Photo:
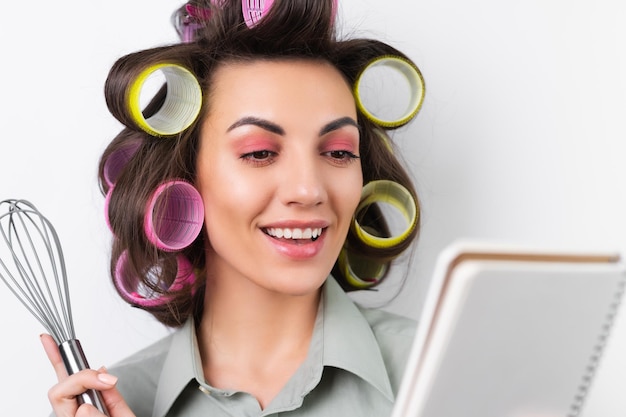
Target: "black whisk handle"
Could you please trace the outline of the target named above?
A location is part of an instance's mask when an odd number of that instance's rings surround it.
[[[76,339],[71,339],[60,344],[59,349],[67,371],[70,375],[84,369],[90,368],[81,346],[80,342]],[[110,416],[106,407],[99,391],[89,390],[77,397],[79,404],[87,403],[92,405],[105,415]]]

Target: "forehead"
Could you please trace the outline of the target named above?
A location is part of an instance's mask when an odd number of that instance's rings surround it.
[[[355,107],[352,89],[341,73],[331,64],[323,60],[303,59],[271,59],[273,60],[228,61],[219,65],[214,72],[209,87],[208,97],[210,108],[231,103],[243,107],[264,103],[267,105],[279,103],[298,106],[331,105],[338,108],[343,107]]]

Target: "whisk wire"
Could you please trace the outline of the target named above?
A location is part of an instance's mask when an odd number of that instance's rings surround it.
[[[10,204],[8,212],[0,217],[0,222],[6,216],[5,224],[0,223],[0,230],[9,253],[13,261],[17,274],[12,273],[6,264],[1,263],[10,279],[2,278],[4,282],[33,315],[42,323],[58,343],[75,338],[69,296],[64,259],[58,236],[52,224],[28,202],[21,200],[9,200],[2,202]],[[54,277],[54,294],[46,277],[46,273]],[[38,253],[42,251],[47,255],[44,263]],[[19,281],[14,275],[19,275]]]
[[[10,218],[9,241],[12,247],[16,248],[11,237],[14,238],[20,251],[14,254],[14,259],[24,285],[30,295],[30,300],[40,313],[43,318],[48,321],[54,335],[59,339],[64,336],[63,332],[57,322],[54,318],[58,317],[58,311],[55,303],[45,303],[46,296],[41,287],[39,278],[32,265],[29,261],[29,257],[17,231],[16,225],[12,218]],[[44,275],[43,268],[39,257],[35,255],[34,260],[36,261],[39,272]],[[49,299],[53,299],[47,279],[43,283],[48,295]],[[29,233],[24,233],[27,236],[30,247],[34,252],[34,244]],[[17,218],[22,224],[25,231],[26,229],[23,218],[21,216]],[[23,212],[28,219],[31,223],[33,221],[27,214]],[[37,277],[34,279],[28,279],[30,272],[30,277]],[[24,260],[24,263],[20,262],[20,258]],[[22,257],[18,257],[21,253]],[[28,270],[23,266],[25,265]]]
[[[9,289],[24,306],[46,329],[52,336],[56,333],[48,321],[38,307],[23,290],[2,260],[0,258],[0,265],[6,274],[6,278],[1,272],[0,277]]]
[[[45,295],[39,283],[39,278],[32,265],[25,247],[20,236],[14,216],[17,212],[13,210],[9,219],[9,231],[8,242],[12,250],[13,259],[23,284],[29,295],[28,300],[32,303],[34,307],[49,324],[53,335],[57,338],[63,337],[63,333],[54,319],[57,317],[53,312],[56,308],[54,303],[44,303]],[[21,215],[23,215],[32,222],[27,213],[22,212],[16,218],[21,224],[30,245],[30,249],[34,249],[34,244],[30,235],[25,226],[24,220]],[[39,270],[43,276],[43,268],[38,256],[34,256],[33,259],[37,264]],[[52,299],[51,292],[47,281],[44,281],[44,286],[50,299]]]
[[[8,287],[18,299],[46,328],[53,336],[57,333],[56,329],[52,326],[45,313],[41,307],[41,303],[36,302],[32,287],[29,283],[29,281],[24,279],[25,269],[14,250],[10,250],[9,252],[19,276],[22,280],[19,283],[14,274],[8,266],[0,259],[0,262],[8,278],[8,279],[1,274],[2,279]],[[0,228],[0,232],[7,247],[11,248],[13,239],[12,237],[15,226],[11,217],[9,218],[7,232],[4,228]],[[7,216],[14,214],[10,212],[0,217],[0,220]]]
[[[65,264],[61,244],[55,229],[46,217],[42,216],[38,211],[36,214],[40,219],[42,224],[42,228],[37,230],[46,242],[45,248],[48,253],[48,258],[51,264],[51,270],[54,275],[58,297],[61,307],[61,312],[65,326],[60,326],[65,329],[67,340],[75,338],[74,328],[71,311],[71,307],[69,291],[69,287],[67,284],[67,277]],[[54,304],[57,319],[61,324],[60,316]],[[47,284],[48,280],[42,279],[48,289],[48,293],[51,297],[50,290]],[[39,267],[43,277],[44,275],[43,268]],[[35,250],[31,240],[31,247]],[[56,248],[57,252],[52,249]],[[33,221],[29,216],[29,220]],[[60,269],[60,277],[59,274],[59,267]],[[53,240],[51,243],[51,236]]]

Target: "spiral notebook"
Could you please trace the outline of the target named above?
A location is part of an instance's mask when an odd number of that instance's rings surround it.
[[[617,254],[592,254],[534,250],[456,243],[448,248],[440,255],[423,309],[413,348],[392,417],[545,417],[579,417],[611,330],[612,321],[618,310],[626,280],[625,268]]]

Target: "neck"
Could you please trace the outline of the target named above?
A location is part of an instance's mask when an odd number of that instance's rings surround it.
[[[287,295],[256,288],[243,288],[224,290],[212,283],[207,285],[204,311],[200,325],[200,334],[208,346],[221,346],[241,359],[249,355],[257,355],[267,359],[283,345],[288,345],[304,340],[310,340],[319,304],[320,291],[303,295]]]
[[[229,279],[212,280],[208,278],[205,297],[205,307],[198,331],[198,340],[206,382],[218,388],[240,390],[252,393],[264,408],[306,358],[316,319],[321,290],[301,295],[284,294],[261,288],[245,280]]]

